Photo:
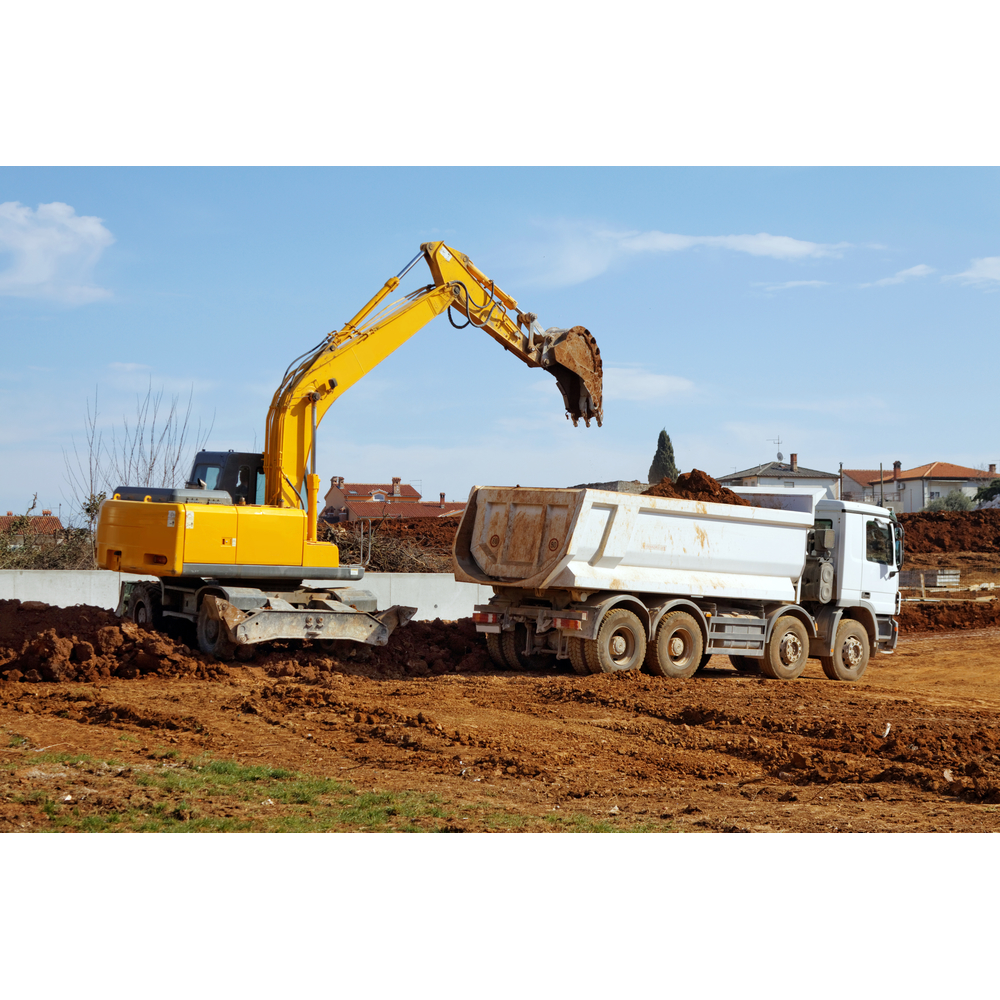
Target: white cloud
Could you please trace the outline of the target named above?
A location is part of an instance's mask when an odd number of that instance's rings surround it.
[[[762,287],[767,291],[772,292],[798,287],[817,287],[829,285],[830,282],[819,280],[793,280],[780,283],[771,284],[763,283],[753,283],[757,286]]]
[[[61,202],[42,204],[35,211],[17,202],[0,203],[0,253],[9,253],[13,258],[9,267],[0,273],[0,294],[23,297],[53,299],[73,306],[110,297],[111,292],[92,284],[92,272],[103,251],[115,241],[98,217],[76,215],[74,208]]]
[[[666,375],[648,371],[638,366],[627,367],[603,367],[603,395],[605,400],[629,400],[633,401],[656,400],[691,391],[695,385],[689,380],[678,376]]]
[[[946,280],[961,280],[963,284],[971,284],[985,286],[1000,282],[1000,257],[986,257],[984,258],[973,259],[971,267],[966,271],[958,274],[946,276]]]
[[[616,261],[640,254],[677,252],[701,247],[712,248],[783,260],[800,260],[841,255],[840,251],[852,245],[848,243],[826,244],[766,233],[710,236],[696,236],[656,231],[610,231],[578,223],[563,222],[549,225],[550,240],[535,252],[533,268],[538,283],[553,286],[573,285],[588,280],[604,272]]]
[[[893,276],[880,279],[874,282],[862,284],[861,287],[875,287],[899,284],[914,278],[923,277],[935,272],[935,269],[926,265],[921,264],[913,267],[896,272]]]

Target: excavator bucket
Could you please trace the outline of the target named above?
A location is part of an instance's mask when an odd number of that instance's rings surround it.
[[[593,417],[601,427],[603,419],[603,377],[600,351],[592,334],[581,325],[568,329],[546,329],[541,361],[542,366],[554,375],[563,397],[568,417],[576,427],[581,417],[588,427]]]

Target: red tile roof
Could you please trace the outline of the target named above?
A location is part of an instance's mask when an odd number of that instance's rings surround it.
[[[842,470],[844,478],[849,478],[855,482],[862,486],[869,484],[873,481],[878,481],[879,473],[879,469],[845,469]],[[883,466],[883,475],[887,471],[891,480],[892,467],[890,465],[887,469]]]
[[[385,502],[369,501],[349,499],[344,503],[353,518],[363,517],[404,519],[436,517],[464,510],[466,503],[446,502],[443,507],[439,503]]]
[[[29,516],[29,533],[38,534],[52,534],[64,530],[59,518],[55,516]],[[9,531],[19,516],[0,516],[0,531]]]
[[[359,498],[368,496],[374,492],[384,492],[388,498],[392,497],[393,483],[349,483],[345,482],[341,487],[332,487],[341,490],[346,497],[350,498],[352,494],[356,494]],[[393,502],[398,502],[402,499],[416,501],[420,501],[421,495],[411,484],[400,484],[400,498],[393,498]]]
[[[908,481],[926,479],[955,480],[988,480],[992,478],[990,474],[985,471],[943,462],[933,462],[908,470],[900,471],[898,479]],[[891,468],[883,476],[883,482],[892,481],[893,477]],[[869,482],[880,482],[877,471]]]

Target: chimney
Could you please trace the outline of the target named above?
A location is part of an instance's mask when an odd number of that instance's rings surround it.
[[[7,511],[7,515],[5,515],[9,517],[13,516],[13,512],[11,511]]]
[[[445,493],[441,491],[440,496],[440,506],[444,508],[445,502]]]
[[[44,516],[52,516],[52,510],[50,509],[43,509],[41,513],[43,517]]]
[[[893,482],[898,483],[901,470],[901,460],[896,460],[893,464]]]
[[[796,473],[798,470],[797,453],[791,453],[790,457],[791,471]]]
[[[996,474],[996,464],[994,463],[989,465],[989,474],[995,476]]]
[[[401,477],[392,477],[392,494],[395,498],[401,496],[401,490],[400,486],[401,482]]]

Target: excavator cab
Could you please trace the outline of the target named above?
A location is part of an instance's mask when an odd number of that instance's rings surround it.
[[[249,453],[201,451],[196,455],[189,480],[186,484],[187,489],[201,489],[225,491],[231,496],[232,502],[238,505],[265,505],[265,480],[263,455],[259,453]]]

